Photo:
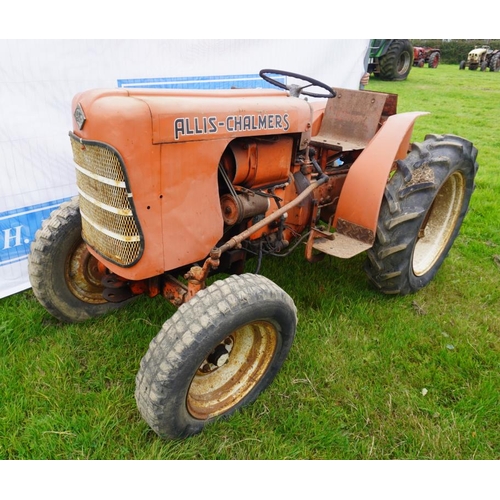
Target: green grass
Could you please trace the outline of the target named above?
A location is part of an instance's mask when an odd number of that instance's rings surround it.
[[[307,263],[300,248],[288,259],[264,260],[262,272],[290,293],[298,308],[299,329],[289,357],[274,383],[250,406],[226,421],[216,422],[199,435],[183,441],[167,442],[159,439],[140,418],[134,400],[135,374],[149,343],[175,309],[163,300],[140,298],[134,304],[110,316],[77,325],[63,325],[47,314],[28,290],[0,301],[0,459],[496,459],[500,458],[500,285],[500,168],[497,160],[500,147],[500,73],[461,71],[455,66],[440,65],[436,70],[414,68],[406,82],[371,81],[367,89],[399,93],[399,112],[421,110],[433,113],[417,120],[413,140],[422,140],[426,133],[454,133],[472,140],[479,150],[477,188],[460,235],[433,283],[414,296],[383,297],[370,286],[363,272],[364,255],[347,261],[328,258],[318,264]]]

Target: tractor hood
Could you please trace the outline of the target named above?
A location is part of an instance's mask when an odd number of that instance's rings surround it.
[[[106,135],[113,134],[110,129],[121,129],[127,123],[134,127],[150,127],[151,140],[153,144],[172,143],[261,135],[269,135],[287,133],[310,134],[314,121],[322,114],[317,102],[311,105],[305,100],[290,97],[288,93],[280,90],[245,89],[231,90],[197,91],[189,90],[117,89],[115,90],[91,90],[77,95],[73,100],[73,127],[78,136],[106,141]]]
[[[487,52],[487,49],[485,48],[475,48],[469,52],[469,58],[475,60],[479,60],[479,58]]]

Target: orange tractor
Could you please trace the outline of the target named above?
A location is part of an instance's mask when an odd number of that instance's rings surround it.
[[[135,89],[93,90],[78,94],[73,101],[73,129],[70,133],[79,195],[51,214],[36,235],[28,262],[33,292],[49,313],[65,322],[83,321],[119,308],[138,295],[161,296],[179,307],[151,342],[137,372],[135,396],[140,413],[152,429],[163,438],[182,438],[199,432],[215,419],[227,416],[252,401],[272,382],[291,348],[297,325],[296,307],[288,294],[262,275],[244,272],[246,260],[275,255],[286,256],[303,242],[307,261],[318,262],[327,255],[345,259],[366,251],[366,273],[378,289],[385,294],[409,294],[427,285],[440,267],[461,227],[474,187],[477,151],[468,140],[452,135],[428,135],[423,142],[410,144],[412,129],[421,112],[396,113],[397,95],[383,93],[337,89],[309,77],[278,70],[262,70],[260,76],[278,88],[204,91]],[[207,279],[221,273],[230,276],[207,285]]]

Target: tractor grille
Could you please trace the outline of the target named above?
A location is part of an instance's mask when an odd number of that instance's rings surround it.
[[[79,202],[82,219],[82,237],[95,251],[112,262],[124,267],[131,266],[140,258],[143,248],[143,240],[138,222],[134,214],[132,196],[128,188],[123,164],[117,152],[105,144],[81,140],[74,135],[70,134],[74,160],[77,165],[77,185],[80,196]]]

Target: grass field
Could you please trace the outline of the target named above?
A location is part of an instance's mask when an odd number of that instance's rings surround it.
[[[118,313],[77,325],[65,325],[52,318],[28,291],[0,300],[0,459],[253,459],[500,459],[500,164],[500,73],[459,71],[457,66],[440,65],[436,70],[414,68],[406,82],[371,81],[367,89],[399,93],[399,111],[428,111],[433,114],[417,119],[413,140],[422,140],[426,133],[453,133],[470,139],[478,149],[479,171],[469,213],[456,242],[435,280],[415,296],[395,297],[380,296],[369,284],[363,270],[364,255],[346,261],[329,258],[318,264],[307,263],[300,248],[288,259],[264,260],[261,271],[289,293],[298,307],[299,327],[294,347],[275,381],[254,404],[225,421],[215,423],[200,435],[178,442],[161,441],[139,417],[134,398],[135,378],[140,360],[163,323],[175,310],[162,299],[141,299]]]

